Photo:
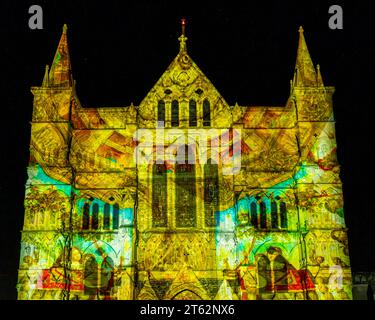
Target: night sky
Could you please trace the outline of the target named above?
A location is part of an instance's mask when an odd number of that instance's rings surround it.
[[[315,1],[306,1],[299,5],[285,1],[227,1],[223,4],[203,1],[194,7],[187,1],[67,1],[8,1],[2,0],[0,6],[2,18],[0,19],[1,123],[0,236],[1,253],[0,260],[0,299],[15,299],[21,233],[23,222],[23,202],[25,185],[27,178],[26,170],[29,154],[30,126],[33,98],[29,87],[41,85],[46,64],[51,64],[64,24],[68,23],[68,38],[72,63],[73,75],[77,82],[77,92],[82,104],[87,107],[126,106],[132,102],[138,105],[178,53],[181,17],[187,18],[188,53],[230,105],[284,105],[289,95],[289,82],[293,76],[298,40],[298,27],[303,24],[306,39],[314,64],[319,63],[325,84],[335,86],[334,105],[339,160],[342,169],[341,176],[343,183],[346,221],[348,229],[352,271],[375,271],[375,236],[372,231],[375,224],[375,199],[371,185],[374,180],[373,159],[373,140],[374,124],[371,111],[375,108],[373,75],[375,58],[375,51],[370,2],[328,1],[322,4]],[[334,4],[341,5],[344,11],[344,30],[330,30],[328,26],[328,7]],[[44,30],[30,30],[28,26],[28,8],[33,4],[42,5],[44,16]]]

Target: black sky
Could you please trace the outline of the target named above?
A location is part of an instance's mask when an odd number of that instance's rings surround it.
[[[336,86],[334,102],[339,161],[342,167],[341,177],[344,185],[345,216],[348,228],[351,262],[353,271],[375,270],[375,242],[372,230],[375,222],[375,201],[372,193],[373,167],[373,128],[372,117],[374,84],[373,77],[375,54],[371,2],[328,1],[323,3],[304,1],[302,5],[287,1],[227,1],[223,4],[203,1],[194,6],[188,1],[69,1],[6,1],[0,3],[2,17],[0,21],[1,111],[1,142],[0,219],[1,223],[0,242],[2,249],[0,260],[0,298],[15,298],[20,237],[23,221],[23,207],[24,187],[27,179],[26,170],[29,155],[30,125],[32,106],[31,86],[41,84],[46,64],[51,64],[65,22],[69,25],[68,35],[73,71],[79,97],[84,106],[125,106],[131,103],[138,104],[152,87],[178,52],[179,21],[181,17],[187,18],[188,53],[231,105],[237,102],[241,105],[284,105],[289,93],[289,82],[293,75],[297,46],[299,25],[303,25],[306,39],[314,64],[319,63],[325,84]],[[329,30],[328,25],[328,7],[334,4],[342,5],[344,12],[344,30]],[[28,7],[33,4],[40,4],[44,12],[44,30],[30,30],[28,26]]]

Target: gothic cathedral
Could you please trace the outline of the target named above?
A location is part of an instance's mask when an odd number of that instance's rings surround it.
[[[229,105],[188,54],[184,20],[182,20],[179,53],[140,104],[116,108],[86,108],[81,105],[75,90],[65,25],[51,68],[47,66],[42,85],[31,89],[34,96],[28,175],[25,194],[25,215],[22,236],[18,286],[18,299],[161,299],[238,299],[243,300],[294,299],[351,299],[351,273],[343,208],[343,197],[336,152],[335,125],[332,104],[333,87],[325,86],[318,66],[314,66],[300,27],[296,65],[290,87],[290,96],[284,106],[251,106]]]

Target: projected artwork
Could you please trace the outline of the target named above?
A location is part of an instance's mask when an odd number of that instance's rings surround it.
[[[63,31],[52,65],[46,71],[41,87],[32,87],[34,102],[31,126],[30,157],[24,204],[25,212],[18,283],[18,299],[101,299],[116,300],[139,299],[238,299],[242,300],[269,299],[351,299],[351,278],[347,233],[344,219],[342,190],[336,153],[335,128],[332,105],[333,87],[324,86],[319,66],[314,66],[308,51],[303,31],[300,27],[296,65],[288,99],[284,106],[230,106],[189,56],[183,21],[179,52],[165,72],[138,106],[132,105],[116,108],[83,108],[77,96],[71,70],[66,25]]]

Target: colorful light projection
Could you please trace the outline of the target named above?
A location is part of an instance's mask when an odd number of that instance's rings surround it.
[[[335,131],[332,107],[333,88],[324,85],[319,67],[315,68],[309,55],[302,28],[300,31],[296,67],[289,100],[284,107],[229,106],[187,53],[184,20],[179,53],[153,88],[139,105],[120,108],[82,108],[76,94],[71,72],[66,26],[63,32],[51,69],[47,68],[42,86],[32,88],[34,99],[29,162],[25,199],[25,217],[22,237],[18,292],[19,299],[346,299],[351,299],[351,277],[339,166],[336,157]],[[155,143],[156,127],[169,129],[177,128],[189,134],[188,129],[228,128],[225,133],[209,139],[211,145],[227,136],[232,156],[241,156],[241,171],[235,174],[223,174],[223,162],[215,163],[212,147],[206,153],[207,163],[200,163],[200,155],[191,144],[185,147],[194,154],[196,162],[176,164],[166,158],[155,164],[160,155],[157,150],[169,146]],[[134,151],[138,143],[133,137],[138,129],[150,129],[154,142],[149,148],[154,161],[138,165],[134,160]],[[231,129],[241,130],[240,143],[233,143]]]

